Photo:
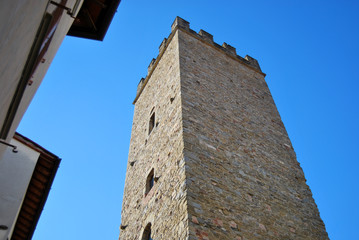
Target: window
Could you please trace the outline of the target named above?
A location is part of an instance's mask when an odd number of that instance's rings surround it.
[[[154,185],[154,169],[152,169],[147,178],[146,183],[146,192],[145,192],[146,194],[151,190]]]
[[[153,112],[150,118],[149,125],[149,133],[148,133],[149,135],[155,126],[155,113]]]
[[[151,234],[151,223],[147,224],[147,225],[143,233],[143,235],[142,240],[153,240]]]

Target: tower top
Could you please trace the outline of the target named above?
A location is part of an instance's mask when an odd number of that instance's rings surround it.
[[[190,23],[182,18],[177,16],[172,24],[171,28],[171,32],[168,38],[164,38],[162,42],[159,47],[159,55],[155,58],[152,59],[148,67],[148,73],[146,77],[141,79],[138,85],[137,90],[136,97],[133,102],[134,105],[142,92],[155,67],[156,67],[164,52],[171,41],[173,37],[177,30],[180,30],[185,32],[205,43],[217,49],[232,58],[247,66],[255,71],[260,73],[265,77],[265,73],[262,72],[259,64],[257,60],[248,55],[247,54],[244,58],[236,54],[236,48],[224,42],[222,45],[217,44],[213,39],[213,35],[201,29],[198,33],[190,28]]]

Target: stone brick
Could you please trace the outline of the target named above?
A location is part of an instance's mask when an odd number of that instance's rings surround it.
[[[309,188],[306,184],[304,174],[296,159],[296,155],[280,117],[257,60],[248,56],[244,58],[237,56],[235,48],[227,44],[219,45],[213,42],[213,36],[202,30],[199,35],[189,28],[189,22],[177,17],[173,24],[170,36],[161,44],[159,56],[151,62],[147,77],[140,82],[134,102],[135,106],[122,211],[122,225],[127,227],[120,232],[120,240],[140,239],[147,224],[151,223],[152,239],[186,239],[237,240],[260,239],[307,239],[316,240],[329,239]],[[146,182],[152,169],[156,180],[152,189],[146,193]],[[150,118],[155,112],[154,123]]]
[[[213,219],[212,221],[215,226],[219,227],[223,227],[223,221],[219,219]]]
[[[261,231],[267,231],[265,226],[263,224],[259,223],[259,227]]]
[[[232,229],[237,229],[238,227],[238,226],[234,221],[230,221],[229,224]]]
[[[192,216],[192,222],[196,224],[199,224],[198,219],[194,216]]]

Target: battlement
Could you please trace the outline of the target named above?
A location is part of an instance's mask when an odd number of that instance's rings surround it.
[[[168,38],[164,38],[162,42],[159,47],[159,54],[157,58],[153,58],[150,63],[148,67],[148,73],[146,77],[141,79],[139,83],[137,88],[136,97],[133,103],[134,105],[146,85],[148,80],[167,47],[171,41],[176,31],[179,29],[189,34],[203,42],[221,51],[226,54],[233,59],[238,61],[247,66],[255,71],[265,75],[261,70],[260,66],[257,60],[248,55],[247,54],[244,58],[236,54],[236,48],[224,42],[222,45],[217,44],[213,39],[213,35],[201,29],[198,33],[190,28],[190,23],[187,21],[177,16],[174,21],[171,27],[171,32]]]

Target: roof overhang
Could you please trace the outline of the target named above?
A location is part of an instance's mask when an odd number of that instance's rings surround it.
[[[45,149],[31,140],[16,132],[13,138],[40,153],[39,158],[37,162],[28,187],[19,213],[15,225],[11,240],[30,240],[32,237],[49,193],[51,186],[60,163],[60,158]]]
[[[117,9],[121,1],[122,0],[84,0],[84,1],[67,35],[97,40],[103,41],[105,35]]]

